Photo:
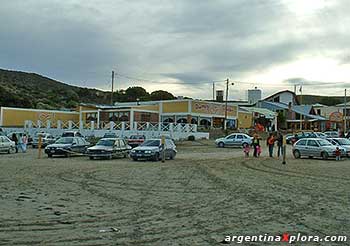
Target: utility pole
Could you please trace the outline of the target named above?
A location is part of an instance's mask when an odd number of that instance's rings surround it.
[[[215,82],[213,82],[212,90],[214,91],[212,91],[213,101],[215,101]]]
[[[229,83],[229,79],[226,79],[226,93],[225,108],[225,115],[223,129],[226,130],[227,128],[226,124],[227,122],[226,123],[227,119],[227,113],[228,103],[228,99]]]
[[[301,109],[300,118],[300,129],[302,132],[303,126],[303,118],[302,111]],[[300,99],[300,104],[302,107],[302,88],[303,90],[302,85],[300,85],[300,90],[301,94]]]
[[[114,84],[114,71],[112,71],[112,79],[111,94],[111,103],[109,104],[113,105],[113,98]]]
[[[347,132],[347,89],[345,89],[344,104],[344,127],[343,131],[344,129],[344,133],[346,136]]]

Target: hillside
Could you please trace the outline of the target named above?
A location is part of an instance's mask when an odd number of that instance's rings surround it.
[[[330,106],[343,103],[344,101],[344,97],[342,96],[330,96],[332,97],[326,96],[307,95],[303,95],[302,98],[302,104],[314,104],[318,103]],[[300,95],[297,96],[297,97],[300,103]],[[350,101],[350,97],[347,97],[347,101],[349,102]]]
[[[30,73],[15,71],[11,71],[0,69],[0,106],[29,108],[52,109],[60,109],[64,108],[69,109],[74,108],[80,103],[110,104],[110,92],[107,92],[95,89],[85,88],[69,85],[34,73]],[[129,101],[136,101],[137,98],[142,101],[163,99],[164,100],[176,98],[172,94],[161,90],[148,93],[143,87],[130,87],[130,88],[116,92],[113,95],[114,101],[118,101],[122,102]]]

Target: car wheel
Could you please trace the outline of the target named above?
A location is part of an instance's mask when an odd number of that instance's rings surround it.
[[[221,141],[218,145],[218,147],[223,148],[225,147],[225,144],[222,142]]]
[[[175,152],[173,151],[170,156],[170,160],[173,160],[175,157]]]
[[[13,147],[11,147],[10,149],[9,147],[8,154],[12,154],[16,152],[16,149]]]
[[[295,150],[293,153],[294,157],[297,159],[301,158],[301,155],[299,150]]]
[[[89,159],[92,160],[95,158],[92,156],[90,156]]]
[[[329,156],[327,152],[323,152],[322,151],[321,156],[323,160],[327,160]]]

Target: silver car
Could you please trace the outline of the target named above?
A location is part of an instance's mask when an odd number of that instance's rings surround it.
[[[215,144],[219,147],[241,147],[247,144],[250,145],[252,142],[252,137],[246,134],[242,133],[234,133],[222,138],[220,138],[215,140]]]
[[[335,157],[335,152],[337,147],[341,150],[341,154],[342,156],[346,156],[346,151],[343,147],[339,146],[336,146],[329,142],[328,140],[319,138],[303,138],[305,139],[301,139],[294,144],[293,149],[293,154],[295,158],[300,158],[304,156],[306,156],[310,158],[315,157],[320,157],[325,160],[331,157]]]
[[[325,136],[326,134],[328,138],[338,138],[339,137],[339,133],[336,131],[328,131],[324,132]]]
[[[346,150],[346,154],[349,158],[350,154],[350,140],[346,138],[328,138],[327,140],[331,142],[332,144],[336,146],[340,146],[344,148]]]
[[[16,150],[15,142],[14,142],[11,140],[6,136],[0,136],[0,152],[6,152],[10,154],[10,153],[14,153]]]

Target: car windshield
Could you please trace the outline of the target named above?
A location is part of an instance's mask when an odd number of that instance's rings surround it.
[[[322,139],[323,140],[318,140],[320,146],[332,146],[332,145],[329,141]]]
[[[56,144],[69,144],[73,143],[73,138],[71,137],[63,137],[65,138],[61,138],[56,141]]]
[[[142,145],[143,146],[159,146],[160,144],[160,140],[149,140],[145,141]]]
[[[100,139],[96,145],[101,146],[113,146],[115,141],[113,140],[102,139],[101,141]]]
[[[337,139],[336,141],[341,145],[350,145],[350,140],[348,139]]]

